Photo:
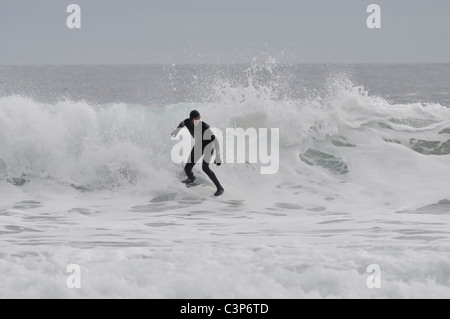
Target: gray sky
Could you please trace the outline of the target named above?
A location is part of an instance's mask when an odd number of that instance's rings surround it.
[[[406,63],[425,62],[450,62],[450,0],[228,0],[0,0],[0,64],[99,64],[156,63],[243,63],[269,54],[281,62],[299,63],[370,62]],[[82,12],[82,30],[69,30],[66,25],[66,8],[71,3],[80,4]],[[372,3],[380,4],[382,11],[382,29],[371,30],[366,27],[366,7]]]

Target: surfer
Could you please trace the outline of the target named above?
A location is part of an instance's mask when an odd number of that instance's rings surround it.
[[[203,157],[202,169],[212,181],[217,188],[217,192],[213,196],[219,196],[223,194],[224,190],[213,171],[209,168],[210,158],[215,148],[216,152],[216,157],[214,162],[217,166],[221,166],[220,149],[219,144],[216,138],[210,129],[210,126],[201,120],[200,112],[193,110],[190,114],[189,118],[182,121],[179,125],[171,134],[172,137],[176,137],[182,128],[187,128],[195,142],[187,162],[184,169],[188,178],[183,183],[190,185],[194,185],[196,178],[192,171],[197,162]]]

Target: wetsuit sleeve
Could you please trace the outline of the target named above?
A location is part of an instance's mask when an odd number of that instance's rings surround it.
[[[176,137],[181,129],[185,127],[185,121],[182,121],[175,130],[172,131],[171,135],[172,137]]]

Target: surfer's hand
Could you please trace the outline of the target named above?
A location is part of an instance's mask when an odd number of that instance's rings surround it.
[[[221,166],[222,163],[220,159],[216,159],[214,162],[217,166]]]

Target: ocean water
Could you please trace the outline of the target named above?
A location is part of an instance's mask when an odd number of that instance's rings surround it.
[[[0,74],[0,297],[55,298],[414,298],[450,297],[450,107],[450,65],[279,65],[271,58],[251,65],[91,66],[1,66]],[[182,185],[183,166],[172,162],[170,155],[175,142],[170,139],[170,132],[194,108],[200,110],[204,121],[219,129],[238,127],[280,128],[280,169],[276,175],[261,175],[255,164],[227,164],[212,167],[226,190],[246,200],[241,204],[228,204],[207,199]],[[81,270],[81,289],[69,289],[66,284],[69,264],[78,264]],[[381,267],[381,289],[369,289],[367,266],[375,264]],[[199,166],[195,174],[209,184]]]

